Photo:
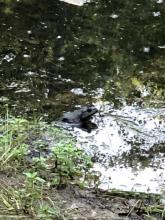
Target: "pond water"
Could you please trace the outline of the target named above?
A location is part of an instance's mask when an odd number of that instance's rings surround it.
[[[83,1],[70,0],[70,4],[66,1],[28,0],[16,1],[8,0],[0,0],[0,7],[0,89],[0,109],[3,114],[8,107],[12,114],[25,116],[30,118],[41,117],[50,122],[55,121],[65,112],[73,110],[87,104],[93,104],[101,111],[92,120],[99,127],[90,133],[77,128],[68,128],[76,137],[79,145],[93,156],[96,170],[102,173],[101,188],[112,188],[160,193],[164,189],[165,179],[164,167],[165,139],[165,36],[164,28],[165,16],[165,2],[161,0],[143,1],[139,0],[131,1],[114,0],[101,2],[96,0],[83,4]]]
[[[118,110],[113,110],[113,113],[104,112],[102,119],[96,116],[93,120],[94,123],[98,125],[99,129],[91,132],[90,134],[81,130],[76,128],[72,131],[76,136],[78,141],[77,145],[82,147],[86,151],[93,156],[95,163],[94,170],[99,172],[101,175],[101,181],[100,188],[106,189],[117,188],[123,190],[160,193],[164,188],[165,169],[164,153],[165,131],[165,125],[161,118],[165,118],[165,108],[154,109],[149,108],[143,109],[138,107],[126,106]]]

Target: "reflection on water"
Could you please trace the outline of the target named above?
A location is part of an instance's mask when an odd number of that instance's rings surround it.
[[[54,119],[60,116],[61,111],[67,111],[74,108],[75,105],[90,103],[95,96],[91,93],[98,88],[105,89],[104,99],[110,102],[117,108],[123,105],[123,101],[130,105],[136,101],[140,106],[155,107],[163,105],[165,96],[164,91],[165,79],[164,71],[165,67],[164,56],[164,29],[165,11],[164,2],[155,1],[141,2],[137,0],[130,3],[130,1],[108,1],[103,4],[96,0],[85,4],[81,7],[63,2],[59,1],[42,1],[30,0],[16,1],[10,2],[2,0],[0,6],[0,11],[1,15],[0,20],[0,75],[1,79],[0,84],[0,95],[4,97],[0,101],[0,108],[5,111],[6,105],[16,114],[25,114],[29,116],[42,114],[41,116],[46,115],[50,119]],[[75,88],[80,88],[87,96],[83,98],[78,94],[69,93]]]
[[[92,120],[98,125],[98,129],[89,134],[79,129],[75,128],[73,129],[79,145],[92,155],[95,161],[95,170],[100,171],[102,175],[102,183],[100,187],[108,188],[116,187],[125,190],[150,191],[160,193],[164,185],[165,177],[164,147],[165,139],[165,113],[164,108],[156,109],[142,109],[138,107],[125,106],[118,110],[114,110],[113,113],[108,113],[108,105],[106,111],[102,112],[103,116],[101,119],[98,115]],[[109,112],[112,112],[111,107]]]
[[[150,193],[150,192],[155,193],[160,193],[164,191],[165,184],[164,181],[165,173],[164,169],[160,169],[158,168],[154,170],[152,167],[147,167],[142,169],[137,166],[137,170],[135,172],[134,168],[130,167],[125,168],[120,166],[116,166],[113,168],[106,169],[102,166],[99,165],[101,164],[95,164],[95,165],[94,169],[102,173],[100,188],[105,189],[118,189],[126,191],[128,190],[131,191],[143,192]]]
[[[158,185],[163,183],[165,177],[160,173],[164,167],[164,150],[165,136],[164,122],[165,84],[165,34],[164,30],[165,16],[165,2],[161,0],[153,1],[126,0],[110,1],[91,0],[91,1],[72,0],[75,5],[66,3],[71,0],[60,1],[36,0],[9,1],[1,0],[0,5],[0,106],[1,112],[5,112],[7,107],[14,115],[22,115],[30,118],[35,116],[43,118],[48,121],[54,121],[60,117],[63,112],[71,111],[80,106],[102,101],[106,104],[101,109],[102,117],[98,116],[93,121],[98,125],[98,129],[89,134],[75,128],[79,140],[85,150],[91,153],[99,164],[105,165],[99,168],[97,163],[97,169],[105,169],[103,177],[111,176],[110,186],[121,188],[122,181],[117,181],[116,175],[123,174],[123,184],[130,189],[136,185],[136,189],[143,190],[137,186],[140,182],[140,176],[145,175],[145,184],[155,191]],[[146,173],[148,169],[149,178]],[[160,181],[159,184],[154,178]],[[156,185],[151,187],[151,183]]]
[[[85,0],[59,0],[70,4],[81,6],[88,1]]]

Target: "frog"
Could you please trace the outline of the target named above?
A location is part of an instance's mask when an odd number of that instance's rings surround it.
[[[95,114],[99,111],[98,110],[95,106],[91,105],[92,106],[84,106],[79,109],[75,110],[71,112],[68,112],[64,113],[61,119],[62,122],[72,124],[72,125],[83,129],[90,130],[89,128],[91,124],[92,129],[97,127],[93,125],[96,125],[90,121],[90,120],[94,114]]]

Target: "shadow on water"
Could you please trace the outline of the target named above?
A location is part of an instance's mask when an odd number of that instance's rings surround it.
[[[164,111],[165,91],[165,34],[164,30],[165,14],[164,1],[143,1],[136,0],[132,2],[125,0],[100,2],[96,0],[85,4],[81,7],[59,1],[36,0],[10,1],[1,0],[0,5],[0,106],[2,114],[8,108],[14,114],[29,117],[41,117],[50,122],[57,120],[64,112],[71,111],[87,104],[95,104],[101,111],[102,118],[98,115],[94,117],[93,122],[99,127],[89,134],[77,128],[70,128],[84,149],[92,155],[95,162],[95,168],[103,173],[102,187],[111,187],[155,192],[159,192],[163,186],[165,177],[163,169],[164,165],[165,119]]]

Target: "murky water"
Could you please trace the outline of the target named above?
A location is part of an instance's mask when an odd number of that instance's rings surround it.
[[[39,1],[35,0],[11,1],[0,0],[0,7],[0,109],[3,114],[7,107],[14,114],[29,117],[42,117],[50,122],[55,121],[61,116],[62,112],[70,111],[80,106],[94,103],[100,110],[101,115],[96,115],[93,120],[99,128],[88,133],[74,127],[73,132],[76,136],[81,146],[94,157],[96,170],[100,170],[103,175],[102,187],[140,190],[141,191],[160,192],[164,185],[165,176],[164,172],[165,118],[165,34],[164,30],[165,14],[165,1],[144,1],[136,0],[131,2],[127,0],[101,2],[97,0],[85,3],[79,0],[76,4],[71,0],[70,4],[65,1]]]

